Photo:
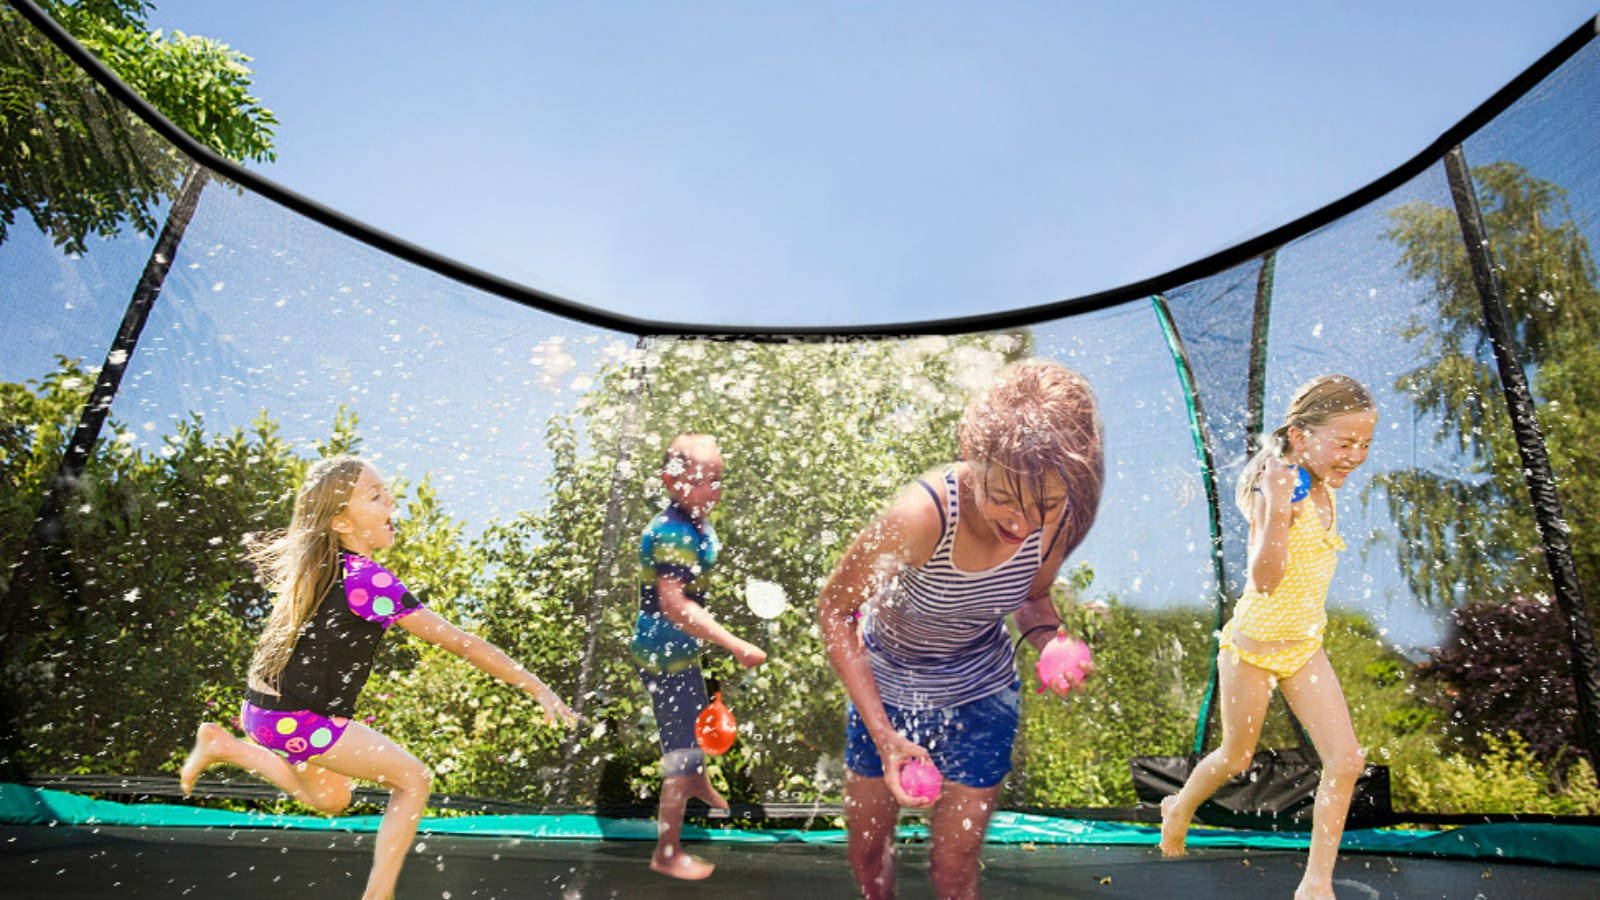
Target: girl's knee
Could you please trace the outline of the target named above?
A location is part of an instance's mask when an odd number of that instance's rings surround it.
[[[1352,780],[1360,775],[1366,765],[1366,758],[1358,746],[1352,745],[1345,748],[1341,748],[1328,754],[1323,760],[1324,771],[1336,777]]]
[[[930,853],[930,877],[938,897],[956,897],[968,895],[978,876],[978,866],[981,843],[940,853]]]
[[[959,828],[934,835],[929,855],[930,869],[933,874],[959,880],[965,872],[975,872],[983,844],[984,830],[975,825],[969,828]]]
[[[852,835],[848,848],[849,861],[853,868],[859,871],[865,869],[875,869],[889,859],[893,852],[892,834],[873,832],[859,837]]]
[[[314,794],[312,798],[314,808],[326,814],[332,815],[343,811],[350,805],[353,795],[351,786],[347,783],[339,785],[327,787]]]
[[[410,764],[405,766],[387,779],[393,790],[427,796],[431,791],[434,774],[427,766],[416,760],[411,760]]]
[[[227,738],[231,738],[233,735],[220,725],[212,722],[205,722],[200,724],[197,730],[197,739],[204,740],[218,741]]]
[[[414,788],[417,792],[425,795],[431,792],[432,786],[435,778],[435,774],[430,768],[419,764],[417,773],[414,777]]]
[[[1222,761],[1224,770],[1228,776],[1232,777],[1244,774],[1250,767],[1253,761],[1254,753],[1254,748],[1248,748],[1241,750],[1229,750],[1223,752]]]

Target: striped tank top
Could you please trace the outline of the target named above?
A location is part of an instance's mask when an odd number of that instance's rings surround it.
[[[1010,559],[987,570],[967,571],[955,567],[952,556],[959,514],[958,490],[955,471],[948,470],[939,489],[919,480],[941,509],[942,534],[931,557],[922,567],[904,566],[879,594],[866,604],[861,631],[881,700],[902,709],[927,709],[963,704],[1009,688],[1017,676],[1004,617],[1020,608],[1042,563],[1042,531],[1031,532]]]

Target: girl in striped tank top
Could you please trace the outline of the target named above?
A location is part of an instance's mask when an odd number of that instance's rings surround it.
[[[818,617],[830,658],[848,693],[846,805],[850,858],[857,879],[868,899],[894,894],[893,838],[900,807],[930,805],[904,793],[899,768],[914,758],[934,764],[944,776],[943,789],[932,810],[930,863],[937,897],[977,897],[978,855],[1010,758],[1018,720],[1019,684],[1004,620],[1009,614],[1034,645],[1042,649],[1060,625],[1049,590],[1068,552],[1083,540],[1096,514],[1104,475],[1101,429],[1093,392],[1080,374],[1053,362],[1035,359],[1013,365],[967,406],[958,429],[963,461],[915,481],[856,537],[821,592]]]
[[[1284,424],[1272,433],[1241,474],[1235,500],[1250,521],[1249,580],[1233,616],[1219,635],[1218,667],[1224,732],[1221,746],[1198,763],[1182,789],[1162,802],[1161,852],[1169,857],[1183,854],[1187,825],[1195,810],[1231,777],[1246,771],[1251,762],[1266,709],[1274,688],[1281,689],[1290,707],[1308,731],[1322,765],[1306,872],[1294,895],[1297,900],[1333,900],[1331,877],[1355,783],[1364,766],[1342,689],[1322,647],[1326,594],[1343,541],[1338,536],[1334,492],[1365,459],[1378,417],[1369,391],[1351,378],[1331,374],[1313,379],[1295,392]],[[1312,486],[1306,498],[1294,503],[1295,464],[1309,471]]]

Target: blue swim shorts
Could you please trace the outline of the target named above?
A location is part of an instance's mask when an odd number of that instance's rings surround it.
[[[698,743],[695,733],[696,719],[708,703],[706,687],[701,669],[697,665],[669,673],[640,668],[639,674],[653,705],[663,757],[662,772],[664,777],[695,775],[704,770],[704,754]]]
[[[1019,722],[1020,680],[1009,688],[979,699],[955,706],[928,710],[906,710],[884,703],[889,720],[896,731],[929,751],[932,761],[944,778],[969,787],[986,788],[999,784],[1010,770],[1013,745]],[[846,764],[849,770],[862,777],[883,777],[883,765],[877,748],[853,704],[847,704],[847,735]]]

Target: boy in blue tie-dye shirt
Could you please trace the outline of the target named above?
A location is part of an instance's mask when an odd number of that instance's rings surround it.
[[[701,640],[710,641],[727,649],[747,668],[762,664],[766,652],[726,631],[704,608],[704,585],[721,546],[707,516],[720,497],[723,461],[714,439],[706,434],[684,433],[673,439],[666,453],[661,474],[671,502],[643,531],[640,546],[640,611],[630,648],[653,704],[663,755],[657,846],[651,860],[651,869],[674,878],[693,880],[708,877],[715,866],[684,852],[680,839],[685,802],[696,795],[715,808],[727,809],[727,802],[710,784],[694,732],[695,719],[709,701],[698,661]]]

